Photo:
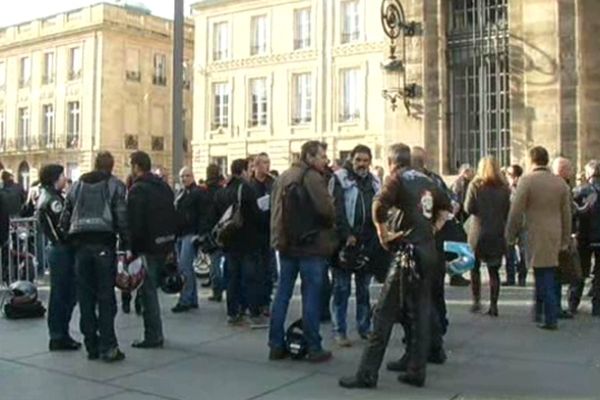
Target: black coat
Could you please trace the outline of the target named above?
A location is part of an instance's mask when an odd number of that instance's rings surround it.
[[[9,232],[9,216],[5,205],[1,196],[0,197],[0,246],[4,244],[8,240]]]
[[[175,198],[175,208],[177,212],[178,220],[178,234],[182,236],[193,234],[197,234],[201,235],[208,232],[211,228],[209,217],[211,212],[211,202],[207,192],[203,190],[193,183],[192,187],[180,189]]]
[[[263,211],[259,209],[259,219],[258,230],[260,234],[263,245],[268,247],[270,242],[270,222],[271,214],[270,210]],[[271,195],[275,179],[268,175],[263,183],[254,178],[251,180],[250,184],[256,193],[257,199],[262,197],[266,195]]]

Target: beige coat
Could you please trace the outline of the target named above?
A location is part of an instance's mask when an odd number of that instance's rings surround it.
[[[535,267],[558,267],[558,257],[560,249],[568,247],[571,231],[571,208],[570,191],[564,180],[554,175],[546,168],[538,168],[521,178],[509,214],[506,234],[508,243],[514,243],[523,224],[523,217],[525,217],[525,224],[528,237],[527,246],[528,265]]]

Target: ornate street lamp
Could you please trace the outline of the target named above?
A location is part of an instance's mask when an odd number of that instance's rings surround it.
[[[398,100],[402,99],[408,114],[410,115],[410,99],[416,97],[417,87],[415,83],[407,84],[406,73],[406,37],[411,37],[415,35],[417,26],[416,22],[407,22],[402,4],[399,0],[383,0],[381,6],[381,19],[384,32],[390,40],[389,56],[386,62],[382,64],[385,75],[386,84],[382,94],[385,99],[390,101],[392,110],[396,110]],[[396,54],[399,48],[401,54]]]

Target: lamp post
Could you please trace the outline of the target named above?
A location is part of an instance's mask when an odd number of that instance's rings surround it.
[[[173,69],[172,104],[172,169],[173,185],[175,186],[178,181],[178,175],[180,170],[183,166],[184,142],[183,109],[183,68],[184,20],[184,7],[183,0],[174,0],[174,17],[173,40]]]
[[[417,26],[415,22],[407,22],[405,15],[404,9],[400,0],[383,0],[381,6],[381,21],[384,32],[390,40],[389,55],[387,60],[382,65],[385,75],[385,87],[382,92],[382,96],[391,103],[391,108],[394,112],[398,108],[397,101],[402,99],[408,115],[410,115],[410,99],[416,97],[417,87],[414,83],[408,84],[406,76],[406,37],[411,37],[415,35]]]

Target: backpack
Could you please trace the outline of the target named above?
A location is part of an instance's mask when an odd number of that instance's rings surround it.
[[[293,181],[283,188],[282,195],[282,218],[286,240],[287,244],[291,246],[300,246],[314,243],[318,236],[319,230],[319,226],[316,219],[316,215],[312,201],[304,184],[304,179],[310,168],[308,168],[303,171],[299,181]]]
[[[234,237],[243,227],[243,219],[241,211],[242,194],[243,182],[238,185],[236,201],[233,204],[229,206],[213,229],[212,232],[217,244],[222,247],[226,247],[230,245]]]
[[[172,251],[176,238],[178,217],[174,205],[174,195],[170,188],[165,184],[158,185],[148,184],[150,187],[149,193],[150,197],[146,203],[146,205],[149,217],[146,222],[147,234],[150,242],[151,240],[158,254],[166,254]]]
[[[70,234],[105,232],[114,232],[113,216],[111,208],[112,196],[109,185],[109,180],[105,180],[92,184],[80,181],[78,190],[75,194],[75,199],[69,233]]]

